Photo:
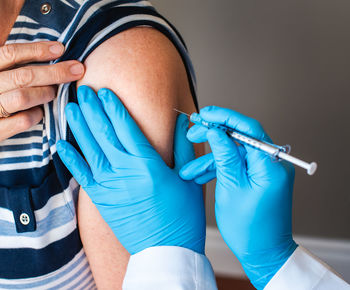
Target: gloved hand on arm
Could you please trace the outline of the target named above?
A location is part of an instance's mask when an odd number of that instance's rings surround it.
[[[208,129],[199,125],[194,125],[187,134],[189,140],[196,143],[208,141],[213,152],[192,161],[184,166],[179,173],[184,180],[193,180],[202,185],[217,176],[215,195],[215,211],[218,228],[228,246],[238,258],[251,282],[258,289],[263,289],[271,279],[293,253],[297,246],[292,237],[292,197],[294,178],[294,168],[289,163],[272,161],[271,157],[262,152],[247,146],[239,146],[224,132],[218,129]],[[232,110],[216,107],[207,107],[200,110],[200,115],[204,120],[221,124],[260,140],[272,142],[259,123],[254,120]]]
[[[110,90],[104,89],[99,90],[97,96],[92,89],[82,85],[78,90],[78,99],[79,105],[71,103],[67,105],[65,112],[70,127],[83,153],[86,160],[74,149],[72,145],[62,140],[57,143],[57,150],[62,160],[78,182],[87,193],[101,214],[123,246],[133,255],[147,248],[157,246],[177,246],[187,248],[199,253],[204,254],[205,234],[205,218],[203,196],[201,186],[191,181],[183,181],[178,174],[181,167],[194,158],[193,146],[186,138],[188,123],[186,116],[179,116],[177,120],[174,141],[174,156],[175,168],[169,168],[148,141],[121,102]]]

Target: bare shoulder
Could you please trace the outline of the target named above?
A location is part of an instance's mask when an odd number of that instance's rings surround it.
[[[194,107],[185,68],[181,58],[175,47],[167,37],[153,28],[142,27],[128,30],[113,37],[99,46],[86,60],[86,73],[81,83],[92,86],[96,90],[103,87],[111,88],[122,101],[152,144],[162,156],[167,163],[171,163],[172,155],[172,139],[176,115],[172,111],[174,107]]]

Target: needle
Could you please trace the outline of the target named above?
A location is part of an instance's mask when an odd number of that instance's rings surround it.
[[[174,108],[174,112],[175,111],[179,113],[183,114],[189,117],[190,117],[190,115],[184,112]]]

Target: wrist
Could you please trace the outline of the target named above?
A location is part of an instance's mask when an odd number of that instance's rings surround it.
[[[189,226],[181,228],[175,227],[177,228],[172,227],[170,223],[166,224],[160,223],[155,220],[153,222],[154,227],[149,223],[143,221],[141,225],[139,222],[133,222],[129,220],[130,227],[128,226],[121,229],[120,225],[118,223],[115,228],[112,224],[110,225],[115,235],[121,243],[128,251],[132,255],[136,254],[150,248],[157,247],[178,247],[190,250],[199,254],[204,254],[205,250],[205,223],[201,226],[197,225],[194,228]],[[157,228],[162,228],[163,230],[156,232]]]
[[[165,239],[158,243],[153,246],[154,247],[161,246],[176,247],[181,248],[192,251],[199,254],[205,255],[205,233],[199,236],[186,235],[186,232],[178,236],[172,235],[174,236],[170,236],[170,239]],[[191,231],[194,232],[194,230]]]
[[[244,258],[240,259],[242,266],[244,270],[254,287],[260,290],[264,288],[273,277],[285,263],[293,253],[298,246],[293,239],[277,247],[272,248],[250,254],[245,255]]]

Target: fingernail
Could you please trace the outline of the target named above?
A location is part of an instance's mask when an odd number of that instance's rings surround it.
[[[49,47],[49,50],[52,54],[57,55],[61,55],[64,49],[63,45],[61,44],[57,44],[59,43],[55,44]]]
[[[70,72],[74,75],[81,75],[84,71],[84,66],[82,64],[78,63],[79,64],[75,64],[70,67]]]

